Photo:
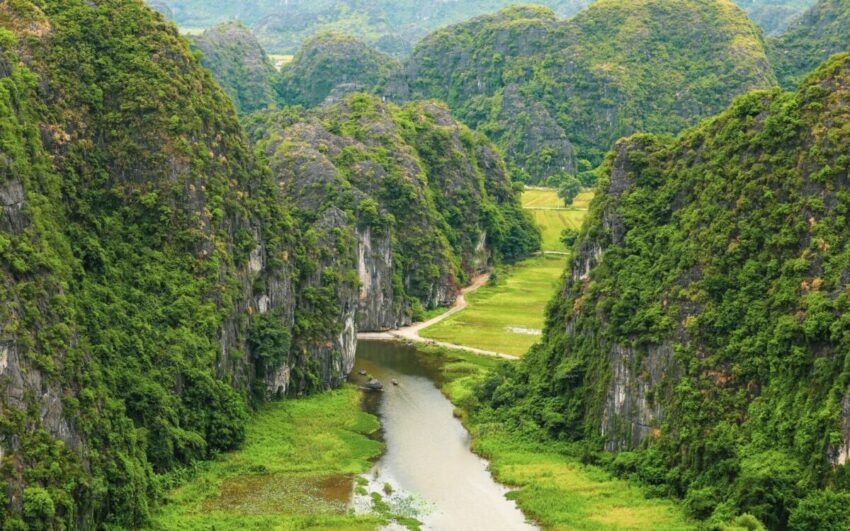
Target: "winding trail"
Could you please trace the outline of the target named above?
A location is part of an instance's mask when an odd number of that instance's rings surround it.
[[[392,341],[401,340],[416,343],[421,343],[438,346],[450,349],[467,351],[475,354],[512,360],[520,359],[516,356],[462,345],[423,338],[418,334],[423,330],[434,325],[467,308],[466,295],[486,285],[490,278],[490,273],[485,273],[475,277],[470,285],[462,290],[451,309],[427,321],[416,323],[399,329],[382,332],[366,332],[358,334],[358,339],[369,340]]]

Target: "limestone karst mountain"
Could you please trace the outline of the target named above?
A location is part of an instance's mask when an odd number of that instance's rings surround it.
[[[621,473],[640,477],[658,491],[682,497],[692,516],[725,522],[737,513],[751,513],[771,529],[816,529],[830,521],[842,529],[850,516],[838,508],[846,498],[850,429],[848,375],[850,248],[847,212],[850,207],[850,120],[850,53],[831,58],[795,92],[757,91],[738,99],[728,110],[673,139],[642,134],[620,141],[606,160],[599,188],[557,301],[551,308],[543,343],[531,351],[515,375],[493,378],[484,388],[482,400],[496,406],[501,420],[534,418],[549,437],[587,441],[590,446],[619,453],[612,466]]]

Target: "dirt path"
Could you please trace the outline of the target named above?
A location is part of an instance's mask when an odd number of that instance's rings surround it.
[[[463,310],[467,307],[465,296],[470,293],[475,291],[485,285],[489,280],[491,274],[485,273],[475,277],[470,285],[462,290],[452,308],[440,315],[429,320],[398,329],[385,332],[370,332],[358,334],[358,339],[373,340],[402,340],[417,343],[423,343],[457,350],[461,350],[481,355],[513,360],[519,357],[492,351],[445,342],[433,340],[421,337],[419,333],[423,330],[438,323]]]

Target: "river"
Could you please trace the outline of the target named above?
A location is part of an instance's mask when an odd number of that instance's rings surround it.
[[[487,468],[487,462],[472,452],[470,435],[453,413],[454,407],[439,390],[439,367],[429,364],[428,358],[417,354],[415,348],[398,342],[359,341],[356,364],[350,380],[362,386],[367,378],[358,374],[362,370],[384,383],[384,392],[368,392],[364,398],[364,409],[380,417],[386,450],[366,477],[368,485],[362,485],[354,498],[354,507],[364,511],[370,510],[372,502],[371,493],[380,493],[392,513],[413,517],[423,523],[423,529],[452,531],[456,530],[519,531],[538,529],[529,523],[513,501],[505,497],[510,490],[494,481]],[[393,378],[399,383],[391,385]]]

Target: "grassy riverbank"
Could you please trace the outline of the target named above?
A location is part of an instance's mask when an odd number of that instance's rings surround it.
[[[163,507],[154,522],[153,528],[165,530],[256,529],[375,529],[384,521],[377,516],[353,516],[346,505],[353,488],[354,477],[369,470],[372,460],[382,452],[382,443],[366,437],[380,428],[377,418],[360,410],[361,393],[353,386],[303,399],[282,401],[267,405],[253,415],[243,447],[202,465],[180,486],[170,492]]]
[[[511,495],[527,515],[533,518],[546,529],[570,530],[689,530],[697,527],[684,516],[680,507],[674,501],[648,498],[640,487],[616,478],[601,468],[583,464],[572,446],[552,441],[542,442],[531,435],[507,432],[502,424],[490,422],[474,413],[474,385],[499,363],[507,363],[470,354],[431,347],[422,350],[442,363],[443,390],[456,406],[457,410],[473,437],[473,449],[490,461],[490,469],[497,481],[518,487]]]
[[[420,332],[421,337],[519,356],[523,355],[529,347],[539,340],[544,321],[546,305],[556,292],[567,260],[562,256],[538,256],[498,270],[496,283],[481,288],[466,296],[469,307],[445,320]]]

